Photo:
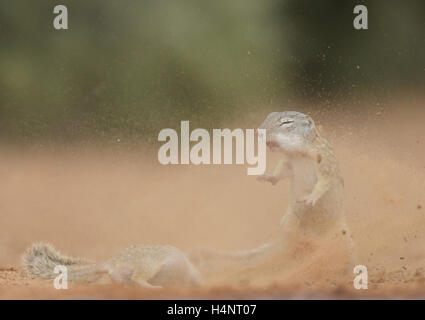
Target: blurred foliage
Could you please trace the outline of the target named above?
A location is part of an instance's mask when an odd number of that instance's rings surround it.
[[[192,125],[210,128],[257,108],[284,104],[290,99],[327,100],[350,99],[362,92],[373,94],[378,91],[387,92],[399,87],[424,84],[425,66],[425,1],[395,1],[281,0],[204,0],[167,1],[143,0],[65,0],[61,1],[1,0],[0,5],[0,136],[3,140],[29,142],[34,141],[135,140],[155,140],[160,129],[167,127],[179,127],[181,120],[190,120]],[[353,29],[354,5],[365,3],[369,10],[369,31],[357,31]],[[53,30],[53,7],[59,4],[67,5],[69,13],[69,30]]]
[[[291,90],[298,96],[316,99],[327,99],[331,101],[349,99],[355,99],[360,95],[386,95],[406,87],[420,88],[425,89],[425,1],[418,0],[406,1],[386,0],[356,1],[346,0],[342,1],[330,0],[310,1],[303,0],[299,1],[284,1],[281,7],[282,20],[290,55],[283,57],[288,68],[287,73],[290,77]],[[368,30],[355,30],[353,26],[353,9],[358,4],[366,5],[368,12]]]

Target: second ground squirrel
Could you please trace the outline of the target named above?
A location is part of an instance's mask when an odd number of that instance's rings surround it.
[[[171,246],[165,246],[134,245],[127,248],[117,256],[102,263],[96,263],[78,258],[69,257],[61,253],[51,246],[43,243],[36,243],[29,247],[25,252],[22,257],[24,267],[28,275],[33,277],[45,279],[53,279],[58,275],[54,273],[55,266],[60,265],[65,266],[68,271],[68,280],[75,282],[83,282],[87,283],[111,281],[117,283],[127,285],[131,285],[135,284],[146,288],[180,286],[196,286],[201,284],[201,279],[198,272],[182,252]]]

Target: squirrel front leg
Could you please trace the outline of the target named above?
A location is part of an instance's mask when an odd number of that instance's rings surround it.
[[[319,177],[312,191],[309,195],[298,200],[298,201],[303,202],[307,205],[313,207],[322,196],[328,191],[330,187],[329,180],[325,178],[321,178]]]
[[[288,161],[285,159],[281,159],[277,165],[273,172],[273,174],[264,174],[257,177],[257,180],[261,182],[267,182],[265,181],[272,183],[272,185],[274,185],[281,180],[282,180],[286,178],[290,175],[290,169]]]
[[[310,194],[296,201],[303,202],[308,206],[313,207],[322,196],[329,190],[331,185],[331,181],[329,178],[331,169],[329,165],[326,161],[321,161],[321,157],[319,155],[316,168],[317,172],[317,181],[312,190]]]

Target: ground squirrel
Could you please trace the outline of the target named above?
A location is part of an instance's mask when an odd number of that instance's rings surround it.
[[[134,245],[127,248],[118,256],[111,259],[103,263],[95,263],[83,259],[70,257],[62,254],[51,246],[43,243],[35,243],[26,250],[22,257],[23,265],[28,275],[38,278],[53,279],[58,275],[53,272],[56,265],[62,265],[68,268],[68,280],[76,282],[83,282],[87,283],[109,281],[126,285],[136,284],[145,287],[196,286],[201,284],[201,280],[198,272],[182,252],[171,246],[162,246]]]
[[[266,134],[262,137],[271,151],[281,152],[283,156],[272,174],[264,174],[256,178],[260,181],[275,184],[284,178],[290,178],[290,198],[287,211],[283,216],[280,223],[280,232],[278,238],[258,248],[234,253],[226,253],[208,250],[199,250],[190,257],[196,265],[204,271],[209,269],[216,262],[234,263],[238,262],[244,265],[251,263],[260,263],[267,257],[276,257],[281,261],[293,264],[294,257],[302,259],[303,251],[310,256],[325,246],[326,241],[339,245],[342,252],[351,250],[351,240],[346,227],[343,207],[344,183],[339,171],[337,160],[331,147],[327,140],[320,136],[311,117],[296,111],[287,111],[283,112],[274,112],[268,115],[258,129],[266,129]]]

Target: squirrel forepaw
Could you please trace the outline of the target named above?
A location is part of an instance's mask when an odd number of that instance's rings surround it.
[[[269,182],[273,184],[271,185],[275,185],[277,183],[277,179],[273,176],[269,174],[262,174],[264,175],[260,175],[257,177],[257,181],[262,182]]]
[[[314,207],[317,201],[317,199],[314,199],[309,197],[306,197],[302,198],[297,200],[297,201],[302,203],[308,207]]]

